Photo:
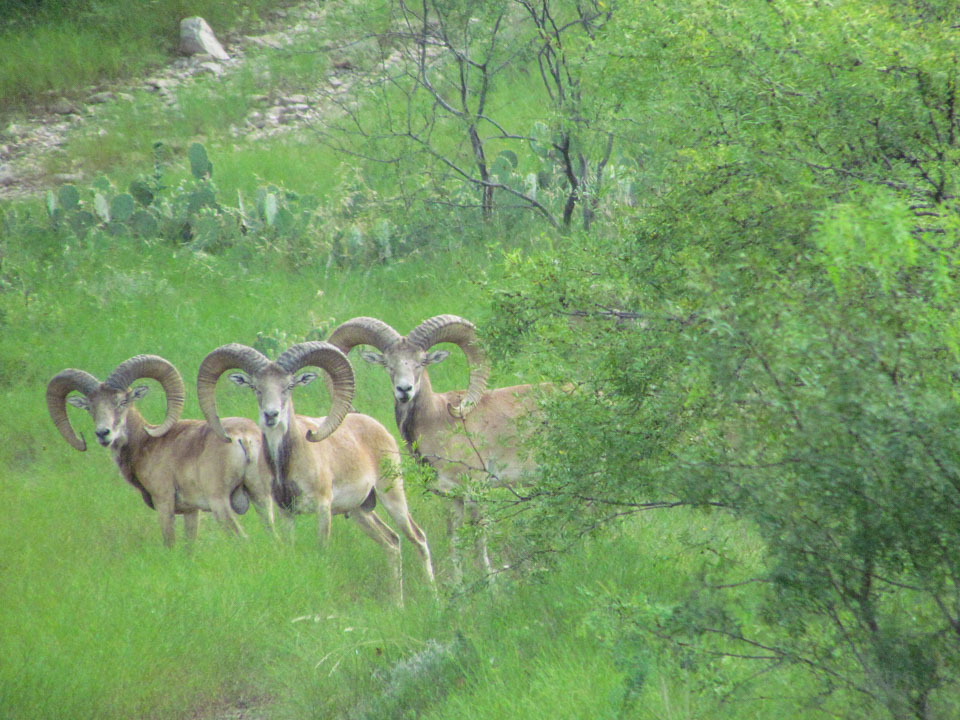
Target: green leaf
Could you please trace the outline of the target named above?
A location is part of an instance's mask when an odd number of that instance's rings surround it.
[[[57,197],[60,205],[65,211],[69,211],[75,209],[79,204],[80,197],[79,192],[75,186],[71,185],[64,185],[59,189]]]
[[[114,197],[110,204],[110,212],[114,220],[121,222],[127,221],[131,216],[135,208],[135,202],[133,196],[127,193],[123,193]]]
[[[549,151],[549,146],[548,142],[549,130],[544,123],[539,121],[534,124],[530,134],[531,138],[529,142],[530,146],[534,153],[538,155],[541,159],[546,158]]]
[[[149,186],[143,181],[138,180],[130,183],[129,190],[130,194],[134,197],[139,204],[145,207],[149,206],[154,201],[154,195]]]
[[[509,158],[502,152],[494,161],[491,167],[492,174],[496,176],[500,183],[504,184],[508,184],[513,174],[514,165],[511,163]]]
[[[513,152],[509,150],[503,150],[498,154],[498,158],[501,157],[505,158],[511,165],[514,170],[518,167],[518,159],[517,155]]]
[[[188,195],[188,212],[194,213],[205,207],[214,207],[216,204],[216,196],[210,188],[206,187],[200,187]]]
[[[157,221],[152,214],[144,210],[136,210],[129,220],[129,224],[137,236],[144,238],[152,238],[158,236],[159,226]]]
[[[278,231],[282,233],[285,233],[291,230],[295,224],[295,219],[292,213],[287,208],[281,207],[277,210],[274,223]]]
[[[94,198],[94,208],[97,215],[105,222],[109,222],[111,218],[109,205],[106,199],[99,191]]]
[[[277,198],[274,192],[270,192],[264,197],[263,210],[264,218],[268,226],[273,226],[276,220],[278,209]]]
[[[190,163],[192,174],[198,179],[203,179],[212,175],[212,165],[209,160],[204,146],[199,143],[193,143],[188,150],[188,156]]]
[[[97,221],[93,214],[85,210],[77,210],[70,213],[67,217],[67,221],[71,228],[78,237],[84,237],[90,228],[97,224]]]
[[[215,216],[205,214],[200,216],[191,222],[192,239],[192,243],[195,248],[206,250],[212,248],[217,244],[220,236],[220,226]]]
[[[116,237],[128,236],[130,232],[130,228],[124,223],[115,219],[106,223],[104,227],[105,231],[111,236]]]

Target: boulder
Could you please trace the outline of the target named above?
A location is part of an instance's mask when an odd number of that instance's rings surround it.
[[[112,91],[101,91],[90,96],[86,101],[93,104],[103,104],[115,101],[118,97]]]
[[[76,105],[66,98],[59,98],[49,105],[49,108],[51,112],[61,115],[69,115],[78,113],[78,109]]]
[[[180,25],[180,38],[179,51],[184,54],[191,55],[202,53],[206,53],[219,60],[228,60],[229,56],[216,38],[208,23],[202,17],[197,16],[182,19]]]

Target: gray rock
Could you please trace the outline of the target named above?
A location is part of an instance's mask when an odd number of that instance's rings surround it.
[[[178,81],[170,78],[161,78],[153,78],[146,80],[144,84],[147,89],[152,91],[159,90],[167,90],[178,86]]]
[[[116,100],[116,95],[110,91],[105,91],[101,92],[98,92],[92,95],[88,98],[88,102],[94,104],[104,104]]]
[[[197,74],[208,73],[218,77],[224,73],[224,69],[219,63],[213,62],[202,62],[197,69]]]
[[[206,53],[220,60],[228,60],[229,56],[218,41],[208,23],[202,17],[197,16],[182,19],[180,25],[180,37],[179,52],[188,55],[193,55],[199,53]]]
[[[50,109],[53,113],[63,115],[74,114],[78,112],[77,107],[70,101],[65,98],[59,98],[51,104]]]

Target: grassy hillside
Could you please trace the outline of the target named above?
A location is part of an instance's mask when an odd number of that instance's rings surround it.
[[[385,556],[352,525],[337,518],[330,547],[320,554],[311,516],[299,517],[292,547],[269,537],[252,511],[242,519],[249,542],[226,536],[209,517],[203,519],[198,543],[189,551],[181,541],[173,551],[162,549],[155,515],[119,477],[107,452],[94,445],[85,413],[69,409],[76,428],[87,436],[91,448],[82,456],[62,442],[47,417],[42,395],[47,379],[64,367],[78,367],[103,377],[119,362],[138,352],[159,353],[177,365],[189,385],[205,352],[223,342],[255,343],[260,332],[292,343],[323,323],[357,314],[375,314],[403,329],[439,311],[472,315],[483,302],[482,292],[468,275],[435,258],[412,258],[380,267],[332,272],[325,280],[318,268],[292,273],[266,259],[243,269],[224,259],[153,246],[68,248],[30,275],[16,249],[4,262],[25,270],[18,278],[30,291],[4,293],[3,405],[20,409],[2,420],[2,499],[9,512],[2,526],[3,582],[0,616],[4,660],[0,667],[4,717],[214,717],[225,708],[254,707],[259,717],[466,717],[537,716],[546,708],[556,717],[617,716],[631,680],[618,663],[619,654],[643,651],[609,634],[595,602],[603,591],[641,587],[656,597],[682,593],[683,560],[663,540],[676,533],[730,533],[730,543],[748,556],[755,541],[717,519],[672,518],[632,524],[566,558],[557,572],[528,578],[518,586],[508,573],[493,593],[449,594],[449,552],[443,503],[412,480],[407,491],[412,513],[428,534],[444,592],[434,600],[411,548],[405,547],[406,607],[393,607]],[[389,391],[382,373],[359,363],[356,406],[394,428]],[[652,685],[643,717],[660,717],[665,708],[698,706],[697,692],[666,674]],[[221,413],[253,415],[253,399],[228,385],[221,391]],[[460,360],[433,373],[436,388],[458,387],[466,373]],[[323,413],[323,391],[310,387],[295,398],[299,412]],[[483,250],[460,252],[458,262],[471,268],[491,265]],[[494,551],[501,554],[511,544],[507,527],[494,530]],[[161,414],[160,392],[143,400],[148,418]],[[189,393],[185,417],[199,417],[194,394]]]
[[[202,15],[219,33],[256,27],[262,19],[258,15],[291,4],[253,0],[227,3],[166,0],[141,5],[136,13],[127,12],[129,6],[117,1],[7,0],[0,18],[0,47],[6,60],[0,73],[0,99],[6,112],[26,108],[64,96],[74,97],[83,93],[92,85],[129,79],[161,65],[175,55],[179,39],[179,20],[190,15]]]
[[[45,162],[48,173],[81,171],[83,180],[0,207],[0,547],[0,718],[469,718],[949,718],[960,708],[956,547],[960,449],[952,431],[958,421],[957,144],[955,4],[857,1],[848,6],[688,0],[676,5],[549,2],[545,15],[522,3],[435,4],[427,12],[399,3],[324,3],[327,21],[288,48],[253,50],[234,73],[182,83],[167,103],[145,92],[103,108]],[[405,465],[411,514],[428,534],[441,590],[431,593],[414,553],[404,544],[405,607],[392,604],[385,554],[351,523],[336,517],[329,547],[318,550],[314,517],[298,517],[292,544],[271,538],[252,510],[240,520],[251,538],[239,542],[204,516],[196,544],[163,549],[156,517],[94,442],[82,455],[60,440],[43,403],[45,385],[61,368],[76,367],[102,377],[135,353],[162,354],[180,369],[188,388],[184,417],[201,417],[193,388],[201,358],[223,342],[253,344],[272,354],[360,314],[379,317],[402,332],[441,312],[476,320],[493,361],[491,386],[548,380],[576,387],[546,405],[532,442],[541,472],[517,491],[482,492],[498,580],[453,584],[450,539],[445,501],[427,490],[428,474]],[[0,97],[24,108],[51,91],[70,94],[106,77],[129,77],[170,57],[169,28],[183,3],[154,2],[128,26],[109,21],[112,3],[22,2],[0,32],[14,62],[0,74]],[[255,137],[243,120],[281,96],[312,92],[311,123],[295,132]],[[389,382],[383,371],[355,358],[358,408],[396,432]],[[190,11],[245,32],[272,2],[191,5]],[[465,386],[466,362],[457,352],[430,372],[438,391]],[[218,392],[221,414],[254,417],[254,398],[224,381]],[[318,382],[294,394],[299,413],[324,414],[326,394]],[[163,413],[156,386],[140,405],[149,420]],[[73,426],[92,439],[89,416],[68,407]]]

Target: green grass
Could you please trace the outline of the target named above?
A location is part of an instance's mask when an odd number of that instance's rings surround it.
[[[73,2],[42,2],[10,18],[18,21],[0,28],[0,53],[5,60],[0,66],[0,106],[7,110],[24,109],[57,95],[75,96],[88,86],[106,81],[130,79],[174,56],[178,42],[180,19],[192,15],[201,15],[221,37],[232,27],[251,27],[259,22],[259,14],[284,3],[256,0],[225,3],[208,0],[186,3],[181,0],[156,0],[138,5],[136,12],[129,12],[129,4],[116,0]]]
[[[376,314],[403,331],[438,311],[475,316],[483,291],[448,259],[414,256],[390,265],[330,272],[325,279],[310,267],[294,273],[264,258],[261,266],[238,267],[232,260],[131,243],[114,247],[78,246],[29,270],[22,259],[40,249],[14,249],[6,263],[20,262],[30,293],[0,292],[4,321],[0,355],[12,366],[0,387],[0,403],[19,410],[1,418],[0,501],[7,510],[0,528],[0,657],[1,718],[207,717],[240,703],[270,706],[269,718],[383,717],[416,707],[420,717],[498,718],[503,717],[694,717],[715,703],[674,666],[654,673],[622,716],[625,673],[612,640],[594,627],[599,596],[640,592],[666,603],[679,598],[701,559],[682,552],[681,533],[727,533],[732,551],[755,561],[758,545],[734,525],[682,512],[646,517],[608,538],[589,543],[553,573],[515,585],[508,575],[497,591],[432,599],[413,551],[405,544],[406,607],[393,608],[384,553],[350,523],[336,518],[330,547],[319,553],[313,517],[299,517],[293,546],[272,541],[252,511],[241,520],[251,537],[246,543],[227,536],[205,516],[195,548],[162,549],[156,516],[120,478],[107,452],[94,445],[82,455],[63,443],[47,417],[42,398],[46,380],[63,367],[79,367],[103,378],[118,362],[141,352],[161,353],[179,367],[190,387],[201,358],[216,345],[234,341],[253,343],[258,332],[282,334],[283,342],[295,342],[324,320]],[[441,579],[450,571],[444,504],[411,481],[407,490],[412,513],[428,534]],[[378,369],[359,361],[356,406],[395,430],[386,376]],[[253,415],[254,405],[248,395],[226,385],[221,390],[221,413]],[[433,372],[438,390],[463,384],[463,362],[453,358]],[[296,396],[299,412],[321,414],[324,401],[318,383]],[[492,267],[484,250],[458,258],[464,265]],[[144,412],[155,418],[161,413],[160,392],[144,399]],[[70,408],[75,427],[90,436],[89,418]],[[184,416],[200,416],[190,392]],[[501,550],[508,527],[495,532]]]
[[[207,144],[215,159],[214,178],[225,193],[234,198],[239,189],[250,195],[262,184],[282,184],[304,193],[325,195],[335,188],[340,179],[336,171],[345,158],[317,142],[283,137],[248,141],[246,119],[252,111],[267,109],[262,100],[264,83],[273,88],[284,78],[291,62],[307,63],[312,76],[322,73],[325,57],[314,52],[290,56],[269,50],[252,59],[241,69],[221,79],[208,76],[192,78],[173,90],[175,105],[169,106],[157,94],[143,90],[131,91],[132,101],[109,103],[100,106],[95,120],[87,123],[68,138],[64,152],[50,155],[43,162],[47,174],[82,172],[89,178],[106,172],[119,183],[124,184],[138,175],[152,171],[155,143],[160,142],[166,146],[169,158],[183,157],[190,142],[199,141]],[[300,87],[293,87],[280,93],[298,92]],[[319,173],[316,168],[329,168]]]

